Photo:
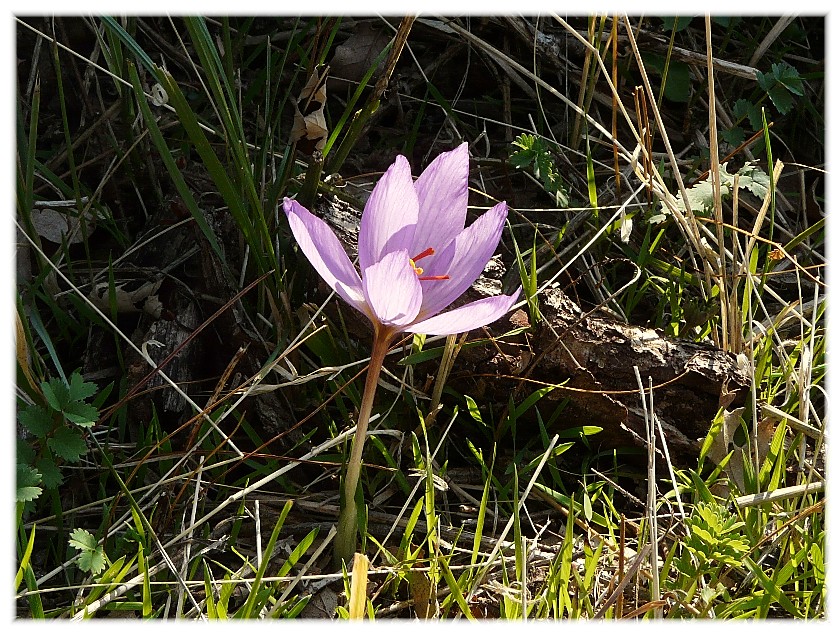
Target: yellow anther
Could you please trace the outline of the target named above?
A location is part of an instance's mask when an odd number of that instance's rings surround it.
[[[414,259],[410,258],[409,260],[411,265],[415,271],[418,276],[422,275],[424,271],[423,267],[418,267],[415,263]]]

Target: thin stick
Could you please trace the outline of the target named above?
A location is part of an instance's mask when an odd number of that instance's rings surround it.
[[[651,384],[650,395],[650,405],[646,400],[646,394],[638,367],[634,365],[634,370],[637,380],[645,417],[648,453],[648,480],[647,503],[647,515],[649,530],[651,551],[650,555],[651,577],[651,595],[653,601],[658,601],[660,597],[658,565],[658,542],[656,510],[656,487],[655,450],[656,440],[655,427],[653,419],[653,390]],[[661,610],[657,609],[656,616],[661,618]]]
[[[727,303],[725,246],[724,242],[719,153],[715,102],[716,98],[712,52],[711,25],[711,16],[707,13],[705,18],[706,28],[707,65],[709,102],[709,137],[710,171],[714,203],[714,213],[719,262],[711,262],[717,276],[717,281],[720,291],[720,311],[721,323],[719,329],[712,329],[712,334],[715,344],[727,351],[736,353],[741,351],[732,349],[729,333],[729,312]],[[722,335],[722,340],[717,339]]]

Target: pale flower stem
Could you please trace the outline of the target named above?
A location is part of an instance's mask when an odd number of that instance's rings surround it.
[[[334,558],[339,567],[342,561],[349,565],[356,550],[357,536],[357,515],[356,496],[361,470],[363,451],[378,380],[391,339],[390,333],[377,330],[374,341],[358,418],[357,427],[352,441],[350,457],[347,464],[343,493],[343,507],[340,513],[335,541]]]

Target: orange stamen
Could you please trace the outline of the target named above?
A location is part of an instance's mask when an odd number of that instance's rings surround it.
[[[421,259],[435,254],[435,251],[431,246],[423,251],[419,254],[410,259],[415,262]]]
[[[423,268],[416,265],[416,261],[435,254],[435,251],[431,246],[409,260],[411,265],[414,269],[420,281],[437,281],[450,279],[449,275],[427,276],[423,276],[424,270]]]

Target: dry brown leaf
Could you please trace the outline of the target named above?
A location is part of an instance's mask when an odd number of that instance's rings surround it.
[[[335,53],[330,63],[331,75],[355,83],[359,82],[391,40],[387,34],[374,28],[370,22],[362,22],[357,27],[354,34],[343,43],[336,47]],[[384,58],[380,65],[384,63]]]
[[[32,388],[37,393],[41,392],[31,373],[29,360],[30,356],[22,322],[17,311],[15,312],[16,322],[16,353],[18,364],[25,377]]]
[[[291,135],[291,143],[297,143],[299,149],[306,154],[310,154],[316,150],[322,150],[325,146],[328,133],[324,111],[326,100],[326,72],[320,77],[316,69],[310,76],[295,103],[295,115]]]
[[[60,244],[66,235],[68,244],[78,243],[82,241],[82,235],[76,230],[79,225],[78,219],[68,217],[51,208],[34,208],[31,213],[31,220],[34,227],[39,236],[51,242]]]
[[[724,471],[743,493],[745,487],[744,474],[744,454],[748,454],[752,438],[748,438],[744,444],[738,444],[735,440],[735,435],[740,427],[742,422],[743,407],[730,411],[724,410],[723,427],[713,442],[708,455],[716,464],[720,463],[730,451],[734,452],[724,470]],[[769,418],[764,418],[758,423],[756,442],[758,449],[759,465],[763,462],[767,455],[775,429],[775,423]]]
[[[318,618],[331,619],[335,618],[336,610],[338,603],[338,594],[327,585],[316,592],[301,612],[301,617],[305,619],[313,619]]]
[[[436,597],[432,590],[432,585],[428,576],[425,572],[416,570],[410,570],[407,574],[407,579],[417,618],[425,620],[433,618],[435,614],[437,605]]]
[[[161,317],[163,306],[156,294],[161,285],[161,280],[145,283],[133,290],[128,290],[123,286],[117,286],[113,289],[117,313],[129,313],[146,312],[156,319]],[[104,283],[96,286],[89,294],[89,299],[106,314],[110,312],[109,285]]]

